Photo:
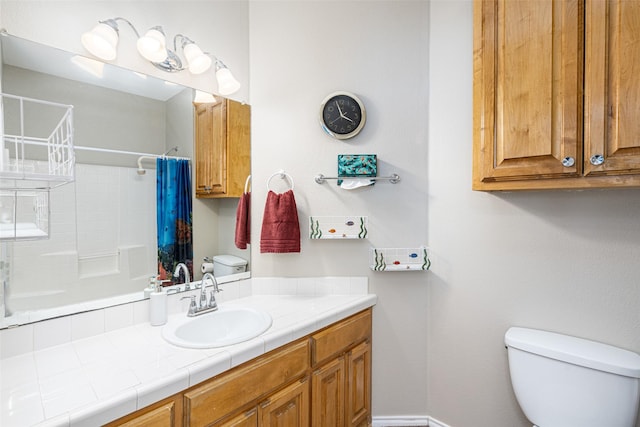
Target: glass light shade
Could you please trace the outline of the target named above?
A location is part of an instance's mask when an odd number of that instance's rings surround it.
[[[103,23],[99,23],[90,31],[84,33],[81,37],[81,41],[83,45],[90,53],[99,58],[105,60],[111,60],[115,59],[117,54],[118,34],[116,30],[110,25]]]
[[[194,43],[188,43],[183,48],[184,54],[188,64],[189,71],[193,74],[200,74],[208,70],[211,66],[212,60],[208,55],[204,54],[202,50]]]
[[[218,93],[222,95],[229,95],[234,93],[239,90],[241,86],[239,82],[235,79],[228,68],[223,67],[216,70],[216,77],[218,84]]]
[[[166,42],[164,34],[160,30],[153,28],[146,32],[144,36],[139,38],[137,42],[137,48],[140,54],[146,59],[152,62],[163,62],[167,57]]]

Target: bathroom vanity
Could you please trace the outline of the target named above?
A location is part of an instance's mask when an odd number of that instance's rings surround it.
[[[271,327],[262,334],[246,341],[214,348],[187,348],[169,343],[163,333],[186,318],[188,300],[180,300],[185,293],[169,296],[169,317],[167,325],[158,328],[149,324],[148,300],[51,320],[0,331],[2,405],[0,409],[0,424],[4,426],[90,427],[98,425],[161,426],[196,426],[200,425],[231,426],[368,425],[371,421],[371,363],[372,309],[378,298],[368,292],[367,278],[362,277],[328,278],[257,278],[225,284],[218,303],[223,310],[243,308],[265,311],[272,319]]]
[[[371,348],[372,308],[368,309],[263,355],[166,399],[113,422],[108,426],[209,426],[340,426],[368,426],[371,421]]]

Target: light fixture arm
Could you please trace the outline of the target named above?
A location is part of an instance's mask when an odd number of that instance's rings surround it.
[[[108,25],[114,29],[118,34],[119,32],[119,27],[117,23],[117,21],[122,21],[128,24],[130,27],[134,32],[137,38],[141,38],[140,37],[139,33],[133,24],[128,20],[124,18],[120,17],[117,17],[113,18],[97,22]]]
[[[177,51],[178,49],[177,41],[179,37],[182,40],[180,46],[183,50],[187,44],[195,43],[193,40],[186,36],[182,34],[176,34],[174,37],[173,47],[174,45],[174,51]]]

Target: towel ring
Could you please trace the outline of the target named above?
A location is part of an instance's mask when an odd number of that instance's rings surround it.
[[[244,193],[248,193],[249,183],[250,185],[251,179],[251,175],[248,175],[246,180],[245,183],[244,189]]]
[[[267,183],[267,189],[271,191],[270,184],[271,181],[274,177],[278,176],[282,179],[288,178],[290,182],[292,191],[294,188],[294,182],[292,176],[287,173],[283,170],[279,170],[279,171],[274,173],[268,178]]]

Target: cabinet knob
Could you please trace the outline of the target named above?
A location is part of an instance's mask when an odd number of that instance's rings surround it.
[[[575,159],[572,157],[569,156],[562,159],[562,165],[565,167],[572,167],[575,163]]]
[[[603,155],[599,154],[595,154],[597,155],[593,155],[590,159],[590,163],[595,166],[603,164],[605,160]]]

